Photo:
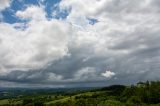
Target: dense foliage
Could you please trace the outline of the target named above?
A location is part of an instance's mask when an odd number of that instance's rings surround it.
[[[3,106],[160,106],[160,81],[150,81],[152,82],[146,81],[148,82],[140,82],[136,85],[128,86],[119,85],[115,85],[99,89],[88,90],[82,91],[66,92],[52,93],[54,92],[40,93],[40,92],[37,94],[19,94],[15,97],[2,99],[0,101],[0,105]]]

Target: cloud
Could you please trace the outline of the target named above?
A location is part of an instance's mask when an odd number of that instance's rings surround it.
[[[101,73],[101,75],[107,78],[111,78],[111,77],[115,76],[115,73],[110,71],[106,71],[105,73]]]
[[[3,16],[1,12],[6,9],[6,8],[10,6],[11,2],[11,0],[0,0],[0,21],[3,20]]]
[[[11,0],[0,0],[0,11],[5,9],[6,8],[10,6]]]
[[[103,86],[104,84],[125,83],[134,83],[140,80],[156,80],[160,79],[159,74],[160,58],[159,54],[160,50],[160,37],[159,33],[160,33],[159,4],[159,0],[133,0],[135,1],[127,0],[94,0],[90,1],[84,0],[63,0],[56,4],[58,9],[58,13],[54,11],[50,13],[60,17],[61,12],[67,11],[67,14],[65,18],[56,19],[55,17],[50,19],[46,17],[47,12],[44,7],[45,5],[36,6],[34,5],[29,5],[25,10],[19,10],[15,13],[15,17],[23,21],[12,24],[1,22],[0,25],[0,50],[1,48],[0,57],[1,80],[8,81],[18,82],[18,85],[26,83],[27,84],[38,84],[42,83],[48,85],[53,84],[64,86],[79,86],[83,85],[98,86]],[[96,23],[92,24],[89,19],[96,20]],[[105,70],[113,70],[111,71],[103,71]]]
[[[52,82],[55,81],[61,81],[63,78],[63,76],[54,74],[55,73],[49,73],[48,72],[49,76],[47,80]]]
[[[73,80],[84,81],[90,81],[99,80],[98,75],[98,74],[95,68],[91,67],[86,67],[84,68],[79,70],[74,74],[74,78],[76,78]]]
[[[0,61],[1,63],[1,67],[0,69],[6,69],[6,72],[10,72],[12,70],[22,70],[26,71],[30,69],[38,69],[43,67],[48,64],[52,61],[59,59],[68,54],[68,36],[70,32],[69,29],[69,24],[65,23],[66,22],[56,20],[52,20],[48,21],[45,17],[45,13],[42,10],[42,8],[35,6],[36,7],[31,6],[26,9],[26,10],[22,11],[18,11],[16,15],[26,17],[24,18],[29,18],[29,16],[33,16],[30,21],[25,24],[26,25],[20,24],[13,24],[13,25],[5,23],[0,23],[0,27],[1,31],[0,35],[1,43],[0,47],[1,49],[0,55],[1,55]],[[27,28],[23,29],[24,25]],[[1,71],[2,74],[5,71]],[[39,17],[38,19],[37,21],[37,17]],[[33,15],[30,14],[35,14]]]
[[[74,26],[75,36],[72,37],[73,41],[70,45],[71,50],[77,51],[79,58],[84,58],[85,63],[82,67],[86,65],[86,64],[91,65],[99,69],[100,74],[107,66],[112,70],[117,73],[117,78],[122,80],[125,82],[126,78],[129,82],[147,79],[155,79],[150,77],[144,76],[145,73],[152,73],[153,70],[155,74],[158,73],[158,69],[159,65],[159,53],[158,55],[160,49],[159,44],[160,37],[158,33],[160,30],[158,27],[159,25],[159,12],[158,14],[159,9],[156,5],[157,1],[147,0],[137,1],[139,0],[132,1],[126,0],[128,1],[118,0],[107,0],[109,1],[104,0],[98,1],[96,0],[91,2],[84,0],[65,0],[60,3],[60,7],[63,9],[71,9],[71,13],[67,16],[66,21],[72,23]],[[91,17],[98,20],[97,24],[90,25],[86,18]],[[96,61],[101,60],[97,62],[90,61],[92,60]],[[143,69],[143,73],[139,74],[140,73]]]
[[[16,16],[17,16],[22,19],[26,19],[37,20],[45,20],[46,19],[45,14],[45,12],[43,8],[38,6],[30,5],[32,6],[30,6],[26,9],[24,10],[26,11],[18,11],[16,12]]]

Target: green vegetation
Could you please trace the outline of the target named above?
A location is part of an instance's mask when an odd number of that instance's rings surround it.
[[[25,91],[22,93],[16,92],[17,95],[15,96],[10,97],[10,92],[0,93],[1,97],[0,102],[0,106],[160,106],[160,81],[150,81],[152,82],[146,81],[148,82],[141,82],[136,85],[129,86],[117,85],[110,86],[108,87],[89,90],[66,91],[56,92],[52,92],[49,89],[44,92],[37,92],[35,93],[34,91],[30,92]],[[3,94],[5,95],[3,98]]]

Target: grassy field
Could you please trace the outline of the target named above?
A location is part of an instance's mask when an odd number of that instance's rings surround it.
[[[2,105],[9,104],[9,100],[7,99],[3,99],[5,100],[0,100],[0,105]]]
[[[17,105],[22,104],[23,101],[18,99],[3,99],[5,100],[0,100],[0,104],[1,106],[9,104],[13,105]]]
[[[77,96],[78,97],[82,97],[80,96],[84,97],[84,96],[88,98],[93,96],[95,94],[101,94],[105,92],[106,91],[98,91],[96,92],[87,92],[78,94],[71,96],[67,97],[69,96],[65,96],[61,99],[55,100],[45,103],[46,106],[47,106],[58,103],[62,102],[66,102],[70,100],[71,101],[77,101],[75,100]]]

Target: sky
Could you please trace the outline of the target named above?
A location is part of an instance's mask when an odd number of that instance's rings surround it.
[[[0,87],[69,87],[89,87],[106,86],[116,84],[133,84],[139,81],[154,80],[160,80],[160,5],[160,0],[0,0]]]

